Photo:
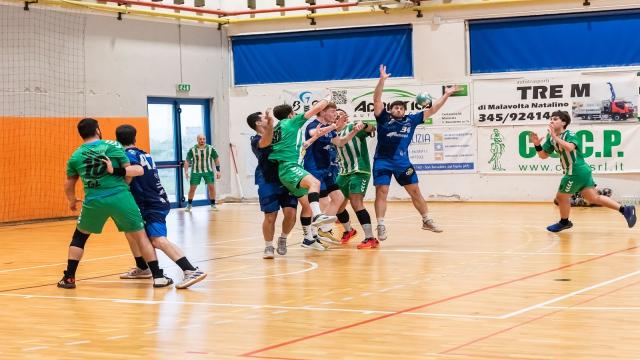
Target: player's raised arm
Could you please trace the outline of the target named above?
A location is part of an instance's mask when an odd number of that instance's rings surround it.
[[[541,159],[545,159],[549,157],[549,154],[545,151],[541,145],[541,141],[539,137],[536,133],[532,132],[531,131],[529,135],[531,140],[535,147],[537,154]]]
[[[455,92],[459,90],[459,88],[456,84],[455,86],[451,86],[447,87],[442,97],[441,96],[438,100],[433,103],[432,107],[424,111],[424,118],[427,118],[435,114],[446,102],[449,97]]]
[[[336,129],[336,124],[332,124],[316,129],[312,135],[312,137],[307,140],[302,144],[305,149],[309,147],[314,142],[321,137],[332,131]]]
[[[382,100],[382,95],[384,87],[385,80],[391,76],[386,71],[386,66],[382,64],[380,66],[380,77],[375,89],[373,98],[374,102],[374,114],[376,117],[380,115],[384,109],[384,104]]]
[[[271,107],[265,110],[265,115],[263,121],[265,122],[265,126],[263,128],[263,133],[258,143],[259,148],[264,148],[272,144],[273,139],[274,129],[274,119],[271,114]]]
[[[311,109],[304,114],[305,119],[310,119],[321,111],[331,102],[332,96],[330,92],[329,93],[325,98],[315,104]]]
[[[342,137],[336,137],[332,139],[333,146],[334,145],[338,147],[341,147],[348,143],[359,131],[364,129],[365,128],[365,124],[363,122],[359,122],[355,124],[353,128],[349,133]]]

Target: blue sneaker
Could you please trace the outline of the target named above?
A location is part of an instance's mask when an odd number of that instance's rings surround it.
[[[568,224],[564,225],[558,222],[547,227],[547,230],[551,232],[559,232],[563,230],[571,228],[573,226],[572,222],[569,221]]]
[[[636,216],[635,206],[631,205],[628,205],[624,206],[623,214],[628,224],[629,229],[630,228],[634,227],[635,224],[637,219]]]

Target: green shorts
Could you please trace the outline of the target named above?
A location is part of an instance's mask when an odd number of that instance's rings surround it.
[[[205,172],[203,173],[191,173],[190,178],[190,185],[195,186],[199,185],[201,182],[203,178],[206,184],[211,184],[215,182],[214,173],[212,172]]]
[[[77,223],[78,229],[87,232],[97,234],[101,233],[104,225],[110,216],[113,219],[117,227],[120,232],[135,232],[144,229],[144,223],[139,209],[132,195],[129,191],[124,191],[107,197],[87,200],[83,203]]]
[[[300,182],[305,176],[310,175],[302,166],[295,162],[278,162],[278,173],[280,181],[284,187],[288,189],[291,194],[298,198],[302,197],[308,193],[307,189],[299,187]]]
[[[348,198],[352,194],[365,194],[370,180],[370,174],[357,172],[345,175],[339,175],[337,179],[337,183],[344,196]]]
[[[575,171],[573,175],[565,175],[562,179],[559,187],[558,192],[563,193],[570,194],[574,194],[578,193],[587,188],[595,187],[596,185],[592,176],[591,169],[585,170]]]

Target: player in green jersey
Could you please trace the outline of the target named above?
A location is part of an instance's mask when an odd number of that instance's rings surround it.
[[[75,192],[75,183],[81,178],[84,185],[85,197],[68,252],[68,265],[63,277],[58,283],[58,287],[70,289],[76,287],[75,280],[76,271],[83,254],[86,241],[91,233],[101,234],[104,225],[109,218],[113,219],[119,231],[124,232],[138,243],[143,256],[152,272],[154,287],[163,287],[174,283],[171,279],[165,276],[159,266],[154,249],[145,233],[143,219],[124,177],[141,175],[144,171],[140,165],[131,166],[122,146],[115,141],[103,141],[98,123],[95,119],[85,118],[78,123],[78,131],[84,142],[72,155],[67,163],[67,179],[64,187],[70,210],[76,211],[78,202]],[[108,170],[105,162],[107,157],[115,167]]]
[[[291,106],[286,104],[275,106],[272,113],[279,121],[275,128],[272,142],[273,150],[268,159],[278,164],[278,176],[281,183],[288,189],[290,193],[297,197],[302,208],[300,217],[305,237],[302,244],[303,247],[323,251],[324,247],[312,237],[310,226],[320,226],[321,224],[334,222],[337,217],[324,215],[320,209],[319,201],[320,181],[303,168],[304,155],[311,139],[305,141],[304,126],[310,119],[327,106],[331,99],[331,94],[318,102],[306,113],[295,114]],[[314,140],[335,129],[335,124],[325,127],[316,133]]]
[[[215,164],[215,178],[220,179],[221,177],[219,156],[216,150],[212,145],[206,144],[206,139],[203,133],[197,136],[197,144],[189,149],[184,165],[184,173],[187,180],[190,180],[190,186],[188,194],[188,204],[184,211],[191,211],[193,199],[198,185],[204,180],[207,186],[212,211],[218,211],[215,198],[216,197],[213,165]],[[191,166],[191,172],[188,171]]]
[[[560,213],[560,221],[547,227],[547,231],[558,232],[572,227],[574,225],[569,220],[571,195],[579,192],[583,198],[592,204],[601,205],[620,212],[625,218],[629,227],[633,227],[636,222],[635,206],[623,206],[612,199],[598,194],[595,188],[595,183],[592,176],[592,169],[584,160],[579,148],[580,143],[576,135],[566,128],[572,122],[568,112],[559,110],[552,113],[546,137],[544,142],[541,146],[541,138],[531,131],[530,137],[540,158],[545,159],[555,152],[559,157],[564,173],[556,197]]]
[[[365,233],[365,239],[356,248],[361,249],[378,247],[379,243],[373,234],[370,215],[364,205],[363,201],[370,180],[371,172],[370,159],[366,140],[375,130],[375,126],[361,122],[355,123],[349,123],[348,115],[344,110],[338,109],[338,136],[343,136],[357,129],[356,136],[342,146],[338,147],[338,158],[340,170],[337,182],[346,199],[341,205],[338,211],[340,213],[345,210],[349,201]],[[345,227],[345,232],[342,237],[342,243],[346,244],[355,234],[355,229],[349,230]]]

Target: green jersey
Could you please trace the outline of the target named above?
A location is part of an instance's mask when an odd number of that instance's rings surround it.
[[[574,175],[576,171],[591,170],[590,166],[585,162],[582,155],[579,151],[579,146],[580,144],[575,134],[568,130],[566,130],[561,134],[559,136],[561,140],[577,145],[573,151],[568,151],[558,145],[548,133],[547,135],[544,144],[542,145],[543,149],[546,153],[551,154],[555,152],[558,153],[563,170],[565,175]]]
[[[192,148],[188,151],[186,160],[188,161],[191,167],[191,173],[202,173],[213,172],[214,166],[214,161],[218,158],[218,154],[214,147],[206,143],[203,148],[199,148],[197,145]]]
[[[67,168],[66,172],[67,176],[80,176],[84,185],[85,197],[85,201],[92,199],[104,197],[125,191],[129,191],[129,187],[122,176],[115,176],[106,172],[106,164],[100,159],[110,158],[114,168],[119,167],[130,162],[123,148],[118,142],[109,140],[99,140],[92,142],[83,144],[73,153],[67,163]]]
[[[366,131],[361,130],[346,144],[342,147],[338,147],[338,160],[340,167],[340,175],[345,175],[355,173],[363,173],[370,174],[371,170],[369,154],[366,140],[369,135]],[[344,129],[339,132],[339,137],[343,137],[349,134],[353,130],[354,124],[350,122]]]
[[[270,160],[295,162],[300,163],[303,158],[301,155],[302,146],[305,140],[305,136],[304,125],[309,121],[305,118],[303,112],[289,119],[284,119],[278,122],[274,129],[274,133],[272,143],[272,152],[269,157]]]

